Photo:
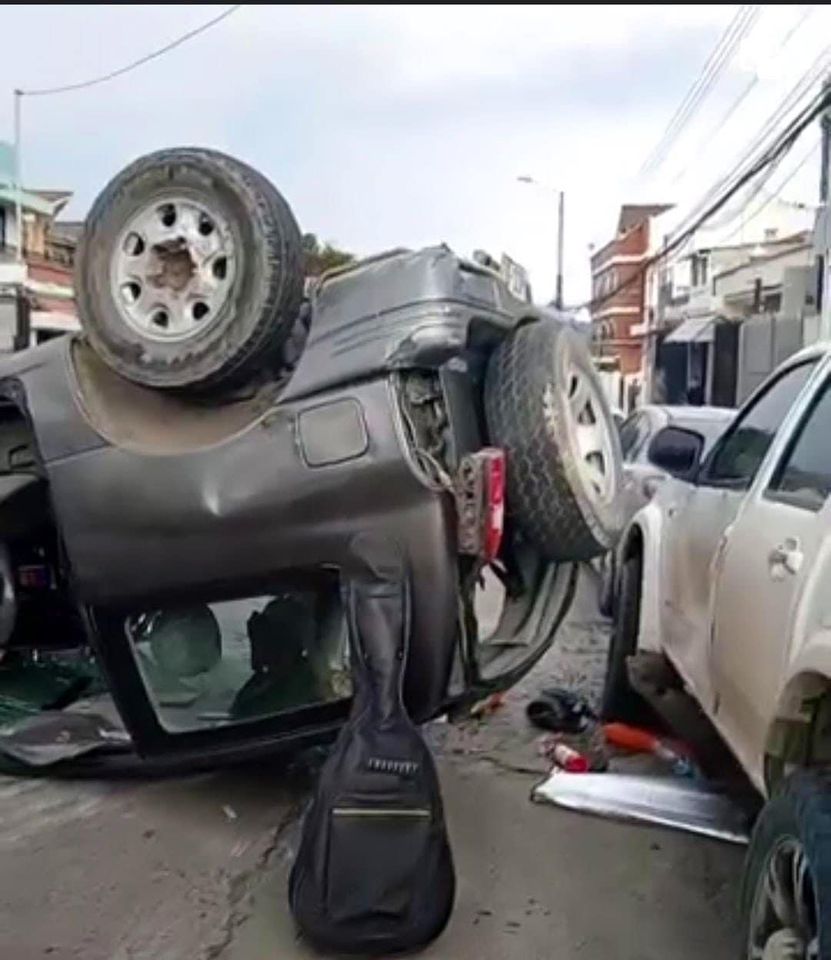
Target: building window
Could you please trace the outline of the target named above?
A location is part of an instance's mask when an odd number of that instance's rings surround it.
[[[762,302],[762,311],[766,313],[774,313],[780,310],[781,306],[781,293],[777,292],[764,295]]]
[[[692,257],[691,265],[692,275],[692,287],[706,286],[708,279],[708,270],[709,264],[707,255],[697,254]]]

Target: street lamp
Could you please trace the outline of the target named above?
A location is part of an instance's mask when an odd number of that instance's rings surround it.
[[[554,190],[558,195],[557,247],[557,266],[555,296],[555,306],[559,309],[563,309],[563,266],[564,244],[564,190]],[[539,182],[529,175],[521,175],[516,178],[519,182],[535,186],[545,190],[552,190],[553,188]]]

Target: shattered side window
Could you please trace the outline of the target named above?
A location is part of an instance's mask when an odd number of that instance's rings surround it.
[[[262,719],[305,706],[338,699],[351,695],[345,627],[342,616],[325,604],[317,594],[293,591],[274,595],[219,602],[174,606],[142,612],[127,618],[125,628],[150,699],[162,726],[172,733]]]

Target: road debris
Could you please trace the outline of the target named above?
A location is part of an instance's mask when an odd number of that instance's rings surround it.
[[[539,755],[562,768],[567,769],[562,759],[575,754],[585,760],[585,770],[581,771],[575,769],[570,772],[604,772],[608,767],[608,760],[605,743],[596,726],[586,735],[568,737],[560,734],[549,734],[539,739],[537,748]]]
[[[101,715],[72,713],[67,711],[46,710],[30,716],[26,716],[0,727],[0,768],[12,773],[20,773],[32,768],[45,768],[95,752],[122,752],[130,749],[131,741],[128,733]]]
[[[585,697],[579,694],[560,687],[543,688],[537,697],[530,701],[526,708],[527,717],[534,725],[546,730],[573,734],[585,731],[596,718],[595,714]]]
[[[547,802],[568,809],[631,822],[651,823],[740,844],[748,843],[748,824],[744,811],[725,795],[717,793],[700,783],[671,777],[610,773],[575,776],[556,770],[532,790],[531,799],[537,802]]]
[[[588,758],[562,742],[558,742],[553,745],[551,753],[554,761],[563,771],[571,773],[588,773],[590,769],[590,762]]]
[[[689,755],[689,751],[680,746],[671,744],[648,730],[622,723],[609,723],[602,726],[602,730],[607,743],[611,746],[634,753],[648,753],[670,764],[673,772],[680,776],[696,776],[696,767]]]
[[[504,705],[505,698],[505,694],[501,692],[497,692],[489,695],[473,704],[470,709],[470,716],[474,718],[481,719],[494,713]]]

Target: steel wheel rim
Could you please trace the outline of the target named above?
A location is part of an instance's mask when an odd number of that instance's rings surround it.
[[[567,373],[568,403],[578,455],[576,461],[585,485],[600,502],[609,503],[614,499],[617,489],[612,437],[600,392],[592,377],[580,367],[572,366]]]
[[[751,911],[747,960],[820,960],[817,922],[816,895],[812,876],[803,844],[795,838],[787,838],[780,841],[769,854],[758,883]]]
[[[121,233],[112,253],[110,267],[111,295],[125,323],[144,338],[159,342],[181,341],[197,337],[216,321],[229,298],[235,277],[236,263],[234,236],[227,218],[210,204],[184,196],[174,195],[154,199],[135,213]]]

